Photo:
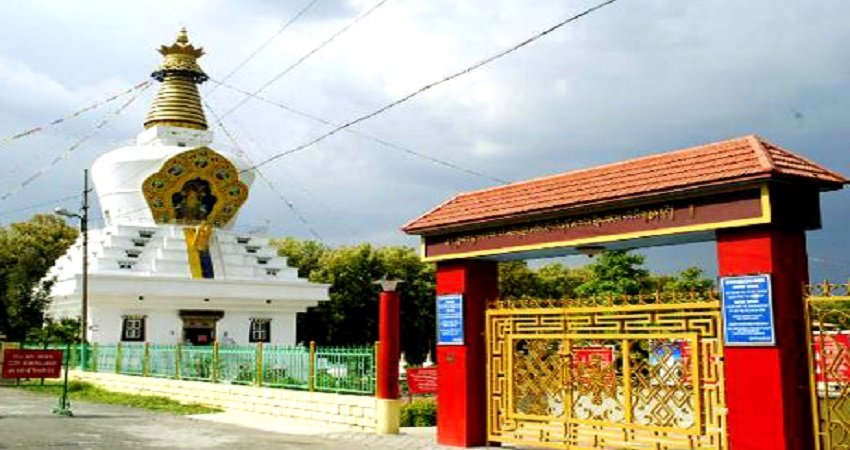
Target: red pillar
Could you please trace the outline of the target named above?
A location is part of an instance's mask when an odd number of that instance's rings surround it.
[[[399,296],[398,292],[392,291],[382,291],[379,298],[379,342],[377,360],[376,396],[380,399],[399,399],[399,359],[400,355],[399,318],[400,313]]]
[[[801,286],[808,282],[808,271],[805,232],[801,230],[784,230],[768,227],[754,227],[718,232],[717,247],[720,276],[728,276],[766,273],[771,275],[776,343],[774,347],[725,347],[725,385],[728,414],[727,419],[730,450],[800,450],[813,448],[813,438],[806,355],[804,309]]]
[[[496,262],[485,261],[460,260],[437,263],[436,286],[437,295],[462,294],[464,305],[464,345],[437,345],[438,378],[437,443],[444,445],[465,447],[482,446],[487,443],[486,430],[486,387],[485,314],[487,302],[498,297],[498,267]]]

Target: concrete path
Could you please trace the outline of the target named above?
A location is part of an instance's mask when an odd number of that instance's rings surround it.
[[[73,402],[74,417],[69,418],[53,415],[51,411],[57,398],[6,387],[0,387],[0,449],[95,449],[99,450],[126,449],[241,449],[260,450],[283,449],[401,449],[408,450],[445,449],[434,444],[434,428],[418,429],[405,429],[401,435],[381,436],[365,433],[348,432],[307,422],[296,422],[259,415],[227,413],[192,416],[180,416],[116,405],[105,405],[81,402]]]

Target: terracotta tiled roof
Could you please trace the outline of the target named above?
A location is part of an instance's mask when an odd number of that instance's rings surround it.
[[[413,234],[489,221],[541,214],[558,210],[587,206],[598,203],[640,198],[646,196],[690,190],[696,188],[767,179],[788,179],[815,183],[825,189],[838,189],[850,180],[817,164],[776,146],[757,136],[747,136],[731,140],[619,162],[457,195],[404,226],[403,231]]]

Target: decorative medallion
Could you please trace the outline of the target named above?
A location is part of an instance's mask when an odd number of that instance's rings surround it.
[[[208,147],[200,147],[173,156],[155,173],[147,178],[143,184],[143,193],[156,223],[174,223],[195,225],[202,223],[208,223],[219,228],[228,224],[248,197],[248,187],[239,180],[237,169],[229,160]]]

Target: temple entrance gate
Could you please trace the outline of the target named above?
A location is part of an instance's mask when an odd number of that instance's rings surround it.
[[[850,179],[753,135],[726,141],[459,194],[403,226],[404,232],[422,236],[423,259],[436,263],[438,396],[437,439],[440,444],[464,447],[484,446],[489,441],[542,444],[563,448],[687,448],[747,450],[810,450],[814,441],[812,402],[805,386],[809,384],[805,308],[799,293],[808,280],[806,232],[821,228],[820,194],[843,188]],[[636,302],[582,305],[572,302],[545,308],[487,308],[498,296],[499,261],[595,254],[602,251],[691,243],[714,241],[721,287],[740,290],[723,311],[731,319],[720,322],[716,302]],[[603,375],[593,376],[574,369],[578,361]],[[690,372],[677,368],[688,354]]]
[[[850,284],[837,285],[828,283],[807,286],[805,295],[808,329],[809,369],[810,367],[812,404],[817,450],[843,450],[850,449]]]
[[[665,298],[653,296],[559,301],[524,300],[494,302],[486,312],[488,415],[488,441],[559,448],[583,448],[726,449],[723,349],[720,337],[720,303],[714,298]]]

